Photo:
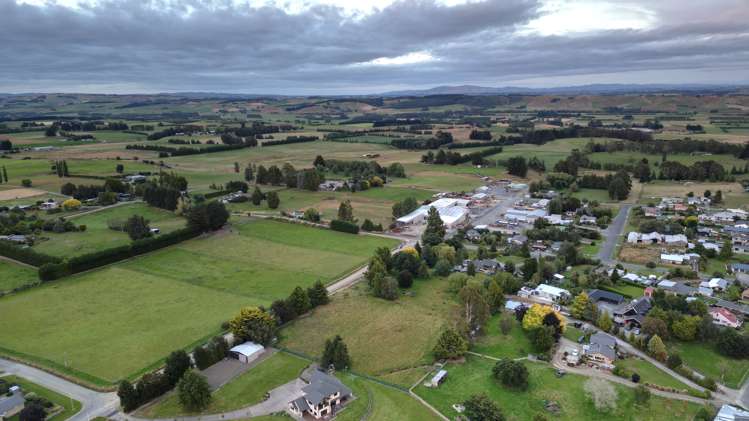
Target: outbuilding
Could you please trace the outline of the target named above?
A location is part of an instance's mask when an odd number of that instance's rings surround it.
[[[249,363],[253,361],[260,356],[264,349],[262,345],[257,344],[253,342],[245,342],[245,343],[235,346],[230,349],[230,354],[241,362],[245,363]]]

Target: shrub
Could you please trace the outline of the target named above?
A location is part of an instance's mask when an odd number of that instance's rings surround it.
[[[667,366],[672,369],[674,369],[681,366],[682,364],[682,360],[679,355],[674,353],[674,354],[669,355],[667,359]]]
[[[503,359],[496,363],[493,369],[493,374],[504,386],[515,389],[524,390],[528,389],[528,371],[523,363],[516,361],[507,359]]]
[[[72,198],[64,201],[62,204],[63,209],[67,211],[76,210],[80,208],[82,204],[79,200]]]
[[[360,228],[354,223],[350,222],[336,219],[331,221],[330,226],[331,229],[337,231],[353,234],[358,234]]]
[[[411,272],[407,270],[402,270],[398,275],[398,283],[399,287],[404,288],[410,288],[413,284],[413,276]]]
[[[32,181],[29,179],[23,179],[21,182],[22,186],[28,188],[32,187]]]
[[[639,374],[637,373],[633,373],[631,376],[631,381],[634,383],[639,383],[641,379]]]

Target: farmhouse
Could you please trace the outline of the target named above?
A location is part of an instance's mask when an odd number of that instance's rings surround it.
[[[713,319],[713,323],[717,325],[729,327],[734,328],[738,328],[742,325],[742,321],[734,314],[728,310],[724,308],[717,308],[713,307],[708,311]]]
[[[244,363],[249,363],[253,361],[260,356],[264,349],[262,345],[257,344],[253,342],[246,342],[230,349],[230,354],[240,361]]]
[[[628,327],[641,327],[645,317],[652,307],[652,304],[649,297],[641,297],[623,305],[617,308],[613,312],[614,318],[614,322],[620,325]]]
[[[597,332],[590,337],[590,343],[584,347],[585,356],[588,360],[608,366],[612,366],[617,357],[616,351],[617,347],[616,339],[610,335],[601,332]]]
[[[351,398],[352,394],[351,390],[344,385],[335,377],[322,372],[318,370],[313,370],[307,385],[302,388],[303,395],[289,403],[289,409],[295,415],[301,417],[310,416],[315,419],[327,418],[332,416]]]
[[[597,218],[593,216],[584,215],[582,216],[581,216],[579,220],[580,224],[585,225],[596,225],[597,223]]]

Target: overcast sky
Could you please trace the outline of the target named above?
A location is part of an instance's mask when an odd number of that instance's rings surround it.
[[[258,0],[0,0],[0,92],[63,92],[142,93],[189,91],[277,94],[357,94],[458,84],[543,87],[604,83],[749,83],[749,0],[398,0]]]

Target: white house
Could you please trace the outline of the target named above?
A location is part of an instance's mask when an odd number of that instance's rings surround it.
[[[557,302],[561,300],[565,300],[571,298],[571,294],[568,290],[556,287],[551,285],[545,284],[540,284],[533,290],[532,295],[540,298],[547,301],[552,302]]]

